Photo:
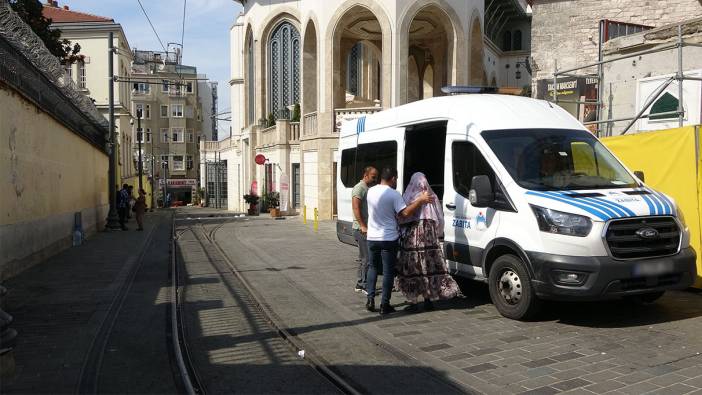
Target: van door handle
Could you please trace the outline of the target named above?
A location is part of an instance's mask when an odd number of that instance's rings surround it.
[[[455,210],[456,209],[456,205],[453,203],[446,203],[446,205],[445,205],[447,209],[451,210]]]

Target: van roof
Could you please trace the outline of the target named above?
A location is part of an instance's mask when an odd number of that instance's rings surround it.
[[[487,130],[539,128],[556,129],[573,129],[586,130],[580,122],[561,107],[543,100],[539,100],[526,97],[490,94],[469,94],[437,97],[414,102],[365,116],[355,120],[344,122],[341,128],[341,136],[354,135],[360,132],[364,132],[391,127],[397,127],[427,121],[446,119],[452,119],[467,124],[473,124],[478,131]]]

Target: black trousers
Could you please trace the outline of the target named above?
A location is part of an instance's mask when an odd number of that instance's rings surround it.
[[[128,216],[129,211],[129,207],[120,207],[122,208],[118,208],[119,222],[122,229],[126,229],[127,216]]]

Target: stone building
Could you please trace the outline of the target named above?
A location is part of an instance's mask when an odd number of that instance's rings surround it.
[[[534,72],[532,86],[535,96],[541,98],[548,96],[547,91],[552,91],[554,69],[566,70],[597,62],[603,45],[609,40],[692,18],[702,16],[702,5],[699,0],[590,0],[586,1],[566,0],[532,0],[531,46],[532,68]],[[559,96],[564,93],[564,99],[571,101],[596,100],[598,80],[596,79],[597,69],[593,67],[573,72],[582,77],[564,76],[558,79]],[[584,121],[591,121],[595,119],[594,105],[579,106],[575,103],[561,103],[564,107]],[[599,112],[605,115],[609,109],[602,107]]]
[[[526,61],[529,50],[530,14],[525,0],[355,0],[241,1],[244,9],[230,30],[232,137],[216,142],[205,142],[200,146],[205,156],[213,157],[216,152],[227,165],[228,203],[229,210],[244,211],[243,195],[252,190],[260,195],[269,191],[281,192],[281,202],[292,213],[305,206],[310,218],[315,207],[322,218],[332,218],[336,213],[336,182],[338,170],[338,129],[342,121],[421,99],[442,94],[441,87],[448,85],[491,85],[520,87],[531,84]],[[267,160],[258,166],[253,160],[259,154]]]
[[[43,16],[52,20],[51,28],[61,30],[61,38],[80,45],[80,59],[70,64],[65,64],[66,72],[82,93],[94,100],[96,108],[107,118],[109,113],[108,72],[108,62],[109,32],[113,33],[113,46],[117,49],[117,53],[113,54],[114,74],[128,78],[132,59],[130,46],[121,25],[109,17],[99,16],[70,9],[67,5],[60,6],[57,0],[48,0],[43,6]],[[131,104],[128,84],[116,83],[114,90],[114,102],[116,139],[118,143],[118,177],[117,181],[120,185],[125,182],[133,183],[137,168],[132,158],[131,146],[135,141],[130,124],[133,115],[130,111]]]
[[[199,174],[199,155],[198,144],[201,139],[203,116],[199,94],[198,81],[206,79],[204,75],[198,74],[195,67],[182,65],[178,51],[164,53],[151,51],[134,50],[131,74],[131,85],[132,113],[136,115],[139,109],[142,113],[141,126],[143,130],[142,152],[145,172],[152,174],[156,199],[162,202],[166,192],[171,196],[171,201],[191,202],[198,186]],[[135,123],[133,129],[135,141],[137,137]],[[135,157],[139,154],[135,145]]]

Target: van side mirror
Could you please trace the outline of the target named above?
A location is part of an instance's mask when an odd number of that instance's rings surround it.
[[[634,175],[640,180],[643,182],[645,182],[645,176],[643,171],[639,170],[635,171],[634,170]]]
[[[472,178],[471,187],[469,193],[469,202],[475,207],[488,207],[495,199],[490,180],[487,175],[479,175]]]

